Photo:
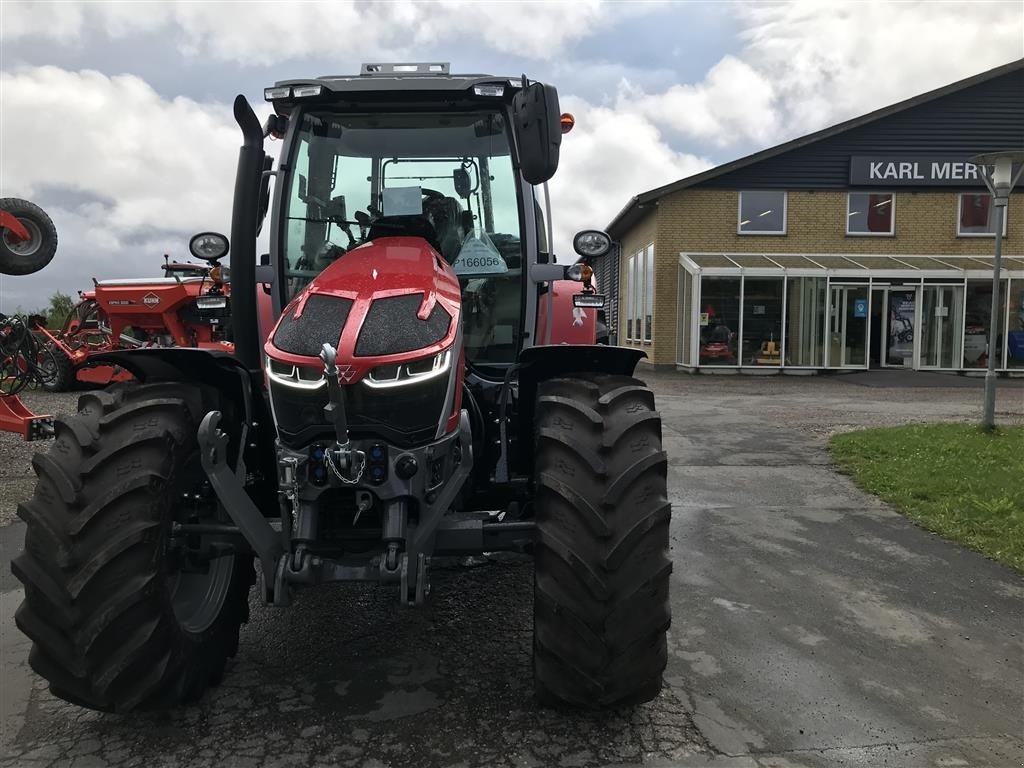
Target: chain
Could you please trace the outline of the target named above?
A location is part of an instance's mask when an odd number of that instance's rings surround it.
[[[332,449],[325,451],[325,459],[327,464],[338,479],[345,484],[354,485],[359,483],[365,470],[366,463],[365,454],[360,451],[352,452],[357,454],[360,460],[358,472],[355,478],[350,480],[343,475],[334,464],[333,453]]]

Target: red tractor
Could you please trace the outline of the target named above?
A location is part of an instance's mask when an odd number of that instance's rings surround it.
[[[159,346],[198,347],[231,352],[234,346],[227,340],[230,288],[225,269],[219,263],[220,253],[206,254],[205,247],[212,242],[209,232],[192,237],[189,250],[207,264],[165,261],[163,278],[108,279],[96,281],[93,290],[80,293],[81,301],[71,310],[60,332],[38,331],[49,340],[49,353],[45,359],[52,370],[42,386],[49,391],[67,391],[77,382],[102,385],[132,379],[131,374],[120,366],[96,362],[97,358],[111,351]]]
[[[599,708],[649,700],[661,689],[669,621],[669,505],[660,419],[650,389],[631,375],[643,352],[593,343],[593,317],[603,300],[591,287],[591,264],[612,247],[606,234],[588,230],[575,237],[578,263],[556,263],[539,191],[557,169],[562,125],[555,88],[521,78],[449,74],[448,64],[367,64],[357,76],[282,81],[265,91],[275,111],[264,128],[242,95],[233,107],[244,138],[238,162],[231,233],[233,353],[203,348],[154,348],[108,353],[104,360],[130,370],[139,381],[81,396],[78,415],[57,421],[53,449],[35,461],[39,485],[18,511],[27,524],[25,551],[12,565],[26,592],[16,623],[34,642],[30,663],[58,696],[90,708],[121,711],[171,706],[194,699],[219,680],[236,647],[260,561],[259,594],[268,605],[288,606],[297,590],[342,580],[392,584],[402,604],[421,604],[429,592],[432,558],[514,550],[534,553],[534,680],[539,700]],[[257,260],[255,235],[270,210],[270,257]],[[273,171],[262,142],[268,134],[282,137],[281,165]],[[554,344],[568,328],[591,328],[588,344]],[[553,295],[568,280],[576,286],[568,313]],[[228,254],[223,236],[207,253]]]

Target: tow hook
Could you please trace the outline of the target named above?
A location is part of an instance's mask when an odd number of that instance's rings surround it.
[[[326,463],[333,473],[342,483],[352,485],[359,484],[366,466],[366,457],[364,452],[350,447],[343,393],[338,377],[339,371],[336,363],[337,351],[331,344],[323,343],[320,355],[324,368],[325,379],[328,385],[328,403],[323,410],[324,416],[335,428],[336,445],[324,452]]]

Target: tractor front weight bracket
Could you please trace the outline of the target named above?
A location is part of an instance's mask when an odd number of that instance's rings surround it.
[[[275,603],[275,590],[273,586],[280,564],[285,561],[283,548],[278,534],[263,516],[247,493],[241,481],[226,459],[226,452],[229,436],[217,428],[221,418],[220,411],[210,411],[203,419],[198,430],[198,438],[202,465],[222,505],[260,559],[263,573],[265,601]]]

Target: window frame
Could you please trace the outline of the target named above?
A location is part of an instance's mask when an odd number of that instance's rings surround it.
[[[962,202],[965,195],[979,196],[983,195],[992,198],[992,194],[989,192],[962,191],[957,193],[956,230],[956,236],[966,238],[995,238],[996,232],[961,232],[962,218]],[[1006,206],[1003,217],[1002,235],[1005,239],[1007,235],[1007,224],[1008,220],[1009,206]]]
[[[788,234],[788,191],[784,190],[762,190],[753,189],[739,191],[737,201],[737,222],[736,231],[738,235],[785,236]],[[744,193],[771,193],[783,195],[782,209],[783,221],[781,230],[742,230],[742,198]]]
[[[643,322],[644,327],[643,342],[648,345],[653,343],[654,292],[655,284],[654,278],[655,266],[655,250],[654,243],[650,242],[644,249],[645,254],[644,293]]]
[[[626,322],[624,331],[627,342],[633,341],[633,309],[635,294],[634,277],[634,269],[636,253],[626,256],[625,273],[625,298],[624,307],[625,311],[623,314]]]
[[[845,235],[852,237],[895,237],[896,206],[896,193],[889,191],[881,191],[877,190],[867,191],[858,190],[847,192],[846,217]],[[869,196],[874,195],[889,195],[891,199],[891,209],[890,228],[888,232],[872,232],[868,231],[860,232],[855,232],[850,230],[850,214],[851,198],[853,194],[865,195]]]

